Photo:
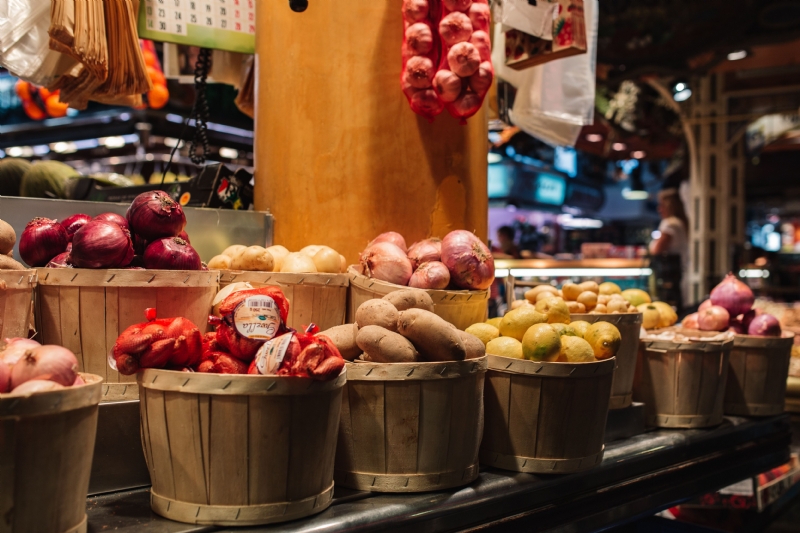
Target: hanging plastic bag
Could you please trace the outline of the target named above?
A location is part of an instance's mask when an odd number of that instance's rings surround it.
[[[496,3],[495,13],[495,20],[500,22],[505,29],[512,28],[545,40],[552,40],[553,21],[558,8],[558,3],[552,3],[548,0],[532,3],[528,0],[502,0]]]
[[[587,53],[550,62],[511,74],[514,70],[509,68],[498,69],[498,76],[517,86],[517,94],[510,116],[513,123],[527,133],[549,144],[574,146],[582,127],[593,123],[595,98],[595,81],[597,34],[599,8],[598,0],[585,0],[584,6],[587,25]],[[504,50],[504,41],[496,43],[495,50]],[[503,62],[495,60],[495,66]]]

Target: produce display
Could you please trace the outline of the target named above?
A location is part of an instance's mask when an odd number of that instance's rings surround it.
[[[455,326],[433,313],[433,301],[425,291],[407,289],[393,292],[380,299],[367,300],[357,310],[354,323],[335,327],[320,333],[330,339],[344,358],[351,361],[359,358],[363,361],[381,363],[395,363],[457,361],[485,356],[485,348],[478,338],[467,332],[458,330]]]
[[[19,251],[24,262],[33,267],[106,269],[129,268],[143,268],[165,270],[200,270],[204,268],[199,256],[192,246],[184,230],[186,219],[181,206],[163,191],[150,191],[139,195],[132,202],[125,217],[115,213],[103,213],[94,217],[84,214],[74,214],[61,221],[38,217],[29,222],[20,236]]]
[[[711,292],[709,299],[700,304],[698,312],[688,315],[682,322],[683,328],[707,331],[724,331],[729,330],[737,334],[742,334],[767,337],[771,336],[780,337],[782,333],[780,322],[775,316],[753,308],[755,298],[751,289],[730,272]]]
[[[232,245],[227,248],[219,255],[213,257],[208,264],[208,268],[214,270],[232,270],[295,273],[342,273],[346,271],[346,259],[335,250],[327,246],[319,245],[309,245],[297,252],[291,252],[283,246],[275,245],[266,248],[259,246]]]
[[[74,353],[64,347],[53,345],[42,345],[33,340],[24,338],[5,339],[5,345],[0,351],[0,394],[18,395],[23,396],[35,393],[61,389],[84,384],[83,380],[78,374],[78,361]]]
[[[456,230],[447,234],[444,239],[429,238],[407,247],[403,236],[395,232],[386,232],[373,239],[361,254],[361,262],[362,272],[368,277],[399,285],[404,285],[421,289],[457,289],[480,290],[489,288],[494,280],[494,259],[488,247],[472,233],[464,230]]]
[[[403,0],[404,33],[402,49],[403,63],[402,67],[401,86],[414,112],[431,120],[446,108],[452,116],[464,122],[479,110],[495,76],[491,61],[491,44],[489,36],[490,8],[487,0]]]
[[[0,220],[0,270],[22,270],[26,268],[24,266],[12,258],[13,247],[16,242],[16,233],[10,225],[1,219]]]

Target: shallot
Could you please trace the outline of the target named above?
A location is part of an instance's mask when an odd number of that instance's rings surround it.
[[[0,353],[0,362],[10,367],[18,362],[28,350],[42,346],[38,342],[31,339],[23,338],[13,338],[9,339],[6,339],[6,346]]]
[[[471,36],[469,42],[478,50],[481,62],[491,61],[491,42],[488,33],[485,31],[475,31]]]
[[[412,52],[418,55],[423,55],[429,53],[433,47],[433,35],[430,27],[427,23],[419,22],[409,26],[405,33],[407,46]]]
[[[65,251],[68,243],[67,231],[55,220],[37,217],[30,221],[22,232],[19,243],[19,253],[24,262],[31,267],[43,267],[55,256]]]
[[[457,230],[450,232],[442,241],[442,261],[449,269],[453,283],[460,288],[476,290],[489,288],[494,280],[494,259],[488,247],[473,234],[465,230]]]
[[[699,329],[705,331],[724,331],[729,328],[730,318],[730,313],[723,307],[714,305],[698,313],[698,321]]]
[[[469,77],[477,71],[481,62],[481,57],[475,46],[467,42],[459,42],[452,47],[447,55],[447,60],[451,71],[461,77]]]
[[[382,242],[388,242],[393,244],[400,248],[404,253],[408,251],[405,239],[400,233],[390,231],[382,233],[372,240],[367,246],[367,248],[375,244]]]
[[[404,0],[402,10],[404,17],[408,20],[413,22],[424,20],[429,15],[429,7],[428,0]]]
[[[480,64],[478,69],[469,79],[470,87],[481,97],[487,93],[493,81],[493,71],[491,62],[485,61]]]
[[[751,289],[744,283],[738,279],[730,272],[719,285],[717,285],[711,292],[710,299],[713,304],[724,308],[729,312],[731,316],[736,316],[746,313],[752,308],[754,301],[754,295]]]
[[[769,314],[762,314],[752,319],[747,330],[747,334],[757,336],[771,336],[780,337],[782,334],[781,326],[777,318]]]
[[[379,242],[370,246],[362,253],[361,260],[365,272],[367,276],[384,281],[401,285],[407,285],[413,271],[411,263],[404,250],[389,242]]]
[[[698,312],[703,311],[714,305],[711,301],[712,300],[705,300],[700,304],[698,308]]]
[[[468,16],[463,13],[455,11],[443,17],[439,24],[439,32],[442,39],[447,46],[453,46],[458,43],[468,41],[473,32],[472,24]]]
[[[475,30],[488,31],[490,22],[490,9],[488,4],[476,2],[473,2],[469,9],[468,15]]]
[[[412,263],[412,267],[416,269],[423,263],[434,261],[440,261],[441,257],[441,251],[442,243],[441,239],[433,238],[429,238],[415,243],[409,248],[407,254]]]
[[[423,89],[430,88],[434,73],[434,67],[432,62],[429,58],[422,56],[414,56],[409,58],[406,64],[406,69],[405,78],[408,84],[416,88]]]
[[[472,4],[472,0],[443,0],[444,6],[450,11],[458,11],[465,12],[469,9]]]
[[[160,238],[177,236],[186,225],[186,219],[182,207],[166,193],[162,191],[150,191],[141,194],[135,198],[128,209],[126,217],[130,226],[130,230],[136,235],[147,241],[152,241]]]
[[[411,287],[423,289],[446,289],[450,282],[450,273],[447,267],[442,263],[438,261],[432,261],[421,264],[417,270],[412,275],[408,284]]]
[[[461,78],[449,70],[441,69],[435,75],[433,81],[433,87],[440,99],[444,102],[452,102],[456,100],[461,92],[463,87],[463,83]]]
[[[86,214],[74,214],[61,221],[60,223],[67,233],[68,241],[71,243],[74,233],[88,222],[92,220],[92,217]]]
[[[93,220],[101,220],[114,223],[121,227],[122,229],[129,230],[129,226],[128,222],[125,217],[116,213],[111,212],[107,212],[101,214],[94,217]]]
[[[134,251],[129,232],[114,223],[101,220],[93,220],[76,232],[73,238],[73,247],[70,253],[70,261],[76,268],[119,268],[128,266],[134,258]]]
[[[34,379],[21,384],[12,390],[10,394],[17,395],[27,395],[35,393],[53,391],[62,389],[65,387],[57,382],[41,379]]]
[[[69,350],[63,347],[55,345],[44,345],[27,350],[23,357],[11,368],[10,386],[12,390],[23,383],[35,379],[53,381],[64,386],[69,386],[73,384],[77,376],[78,362],[74,354]]]
[[[698,317],[698,313],[693,313],[688,315],[683,319],[682,323],[682,327],[688,329],[699,329]]]
[[[199,255],[192,246],[182,239],[177,237],[159,239],[151,243],[145,251],[143,258],[145,268],[149,269],[172,270],[201,270],[201,261]]]

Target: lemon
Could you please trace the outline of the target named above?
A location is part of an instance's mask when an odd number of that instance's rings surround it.
[[[547,316],[539,312],[532,306],[523,306],[519,308],[506,313],[500,324],[499,331],[502,336],[511,337],[521,341],[528,328],[533,325],[547,322]]]
[[[486,345],[492,340],[498,338],[500,335],[498,328],[486,323],[478,323],[472,325],[465,330],[468,333],[473,335],[479,339]]]
[[[658,309],[660,316],[660,321],[658,327],[662,328],[669,327],[677,323],[678,317],[676,313],[672,307],[668,304],[664,302],[657,301],[651,304]]]
[[[568,325],[561,323],[553,323],[555,324],[550,324],[556,331],[560,336],[577,336],[576,331],[570,326],[572,324]]]
[[[624,299],[628,301],[631,304],[638,307],[640,305],[644,303],[651,303],[651,299],[648,293],[642,290],[638,289],[627,289],[621,293]]]
[[[550,298],[548,299],[540,300],[535,307],[537,311],[546,315],[548,323],[559,323],[570,324],[570,311],[565,301],[560,298]]]
[[[490,319],[486,321],[486,324],[492,325],[493,326],[499,330],[499,327],[502,320],[502,317],[496,317]]]
[[[512,358],[519,359],[523,359],[523,351],[522,344],[517,339],[510,337],[498,337],[488,342],[486,346],[486,353],[488,354]]]
[[[661,320],[661,317],[658,308],[651,304],[646,303],[638,306],[637,311],[643,314],[643,319],[642,325],[646,330],[658,328]]]
[[[570,327],[572,328],[576,335],[582,338],[584,337],[587,330],[591,325],[589,322],[583,321],[575,321],[570,323]]]
[[[602,295],[620,294],[622,292],[619,286],[612,282],[605,282],[599,285],[599,294]]]
[[[584,335],[584,339],[588,342],[592,349],[596,358],[600,360],[606,359],[615,356],[621,344],[621,336],[619,331],[614,325],[607,322],[596,322],[587,329]]]
[[[522,343],[522,348],[525,359],[539,361],[557,361],[561,348],[561,337],[552,325],[543,323],[531,326],[525,333]]]
[[[558,361],[573,362],[591,362],[596,360],[591,346],[587,341],[579,337],[573,337],[565,336],[561,338],[561,348]]]

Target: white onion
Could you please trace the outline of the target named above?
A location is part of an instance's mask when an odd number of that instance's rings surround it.
[[[400,285],[407,285],[413,271],[410,259],[407,256],[405,251],[390,242],[378,242],[368,247],[362,254],[361,261],[363,266],[363,270],[367,276],[384,281]]]

